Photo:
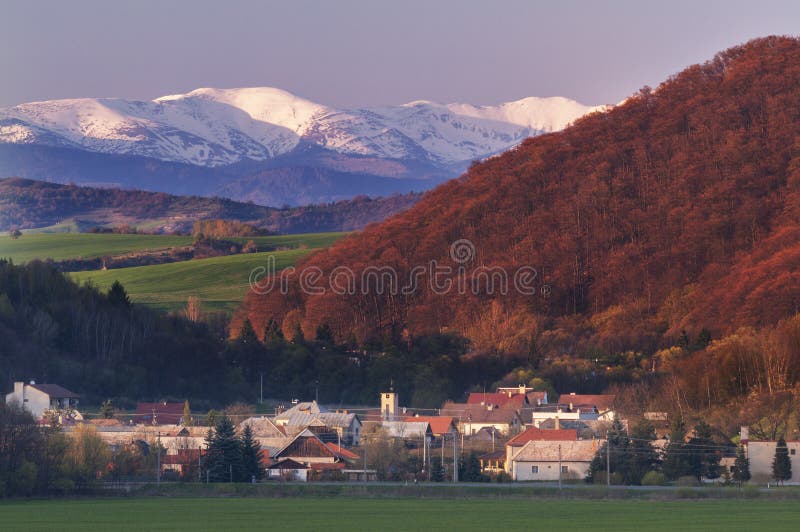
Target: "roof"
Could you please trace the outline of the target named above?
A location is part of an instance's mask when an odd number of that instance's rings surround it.
[[[531,441],[543,441],[568,442],[577,440],[577,430],[573,429],[545,430],[532,427],[522,432],[509,440],[506,445],[514,447],[521,447]]]
[[[345,468],[346,464],[343,462],[317,462],[309,464],[309,468],[312,470],[341,470]]]
[[[531,391],[526,394],[526,396],[529,404],[535,405],[540,402],[544,403],[547,398],[547,391]]]
[[[506,404],[511,403],[519,407],[523,406],[527,400],[524,394],[509,395],[508,393],[490,393],[474,392],[469,394],[467,401],[467,404],[478,405],[486,405],[505,406]]]
[[[80,397],[79,394],[70,391],[57,384],[29,384],[29,386],[49,395],[50,397],[59,398],[76,398]]]
[[[600,395],[588,395],[571,393],[562,395],[559,398],[559,403],[572,405],[573,410],[574,408],[590,406],[595,407],[602,412],[613,409],[616,396],[612,394]]]
[[[332,443],[325,443],[326,446],[337,455],[338,458],[343,459],[348,459],[353,460],[361,458],[356,454],[336,444],[331,442]]]
[[[280,460],[274,464],[268,466],[267,469],[281,469],[279,470],[288,469],[309,469],[309,467],[302,463],[296,461],[290,458],[285,458]]]
[[[161,402],[159,403],[138,403],[135,414],[135,420],[138,423],[151,424],[179,424],[182,420],[184,408],[184,403],[173,403]]]
[[[384,421],[381,425],[387,432],[389,436],[399,438],[421,438],[426,435],[431,433],[429,422],[419,421]]]
[[[496,451],[488,452],[482,455],[478,456],[479,459],[488,460],[499,460],[504,462],[506,458],[506,453],[505,449],[497,449]]]
[[[600,440],[577,440],[575,441],[528,441],[517,453],[512,456],[512,461],[543,462],[554,462],[559,461],[559,450],[561,462],[591,462],[595,455],[601,444]]]
[[[479,404],[455,403],[447,401],[443,406],[441,410],[442,415],[457,417],[462,422],[502,424],[510,424],[518,414],[516,406],[509,402],[504,406],[496,408],[492,408]]]
[[[427,422],[430,426],[431,430],[434,435],[446,434],[450,431],[451,427],[454,427],[454,418],[450,416],[414,416],[410,417],[406,417],[403,421],[410,422]]]
[[[285,436],[285,432],[282,428],[277,426],[268,418],[264,416],[256,417],[255,416],[246,419],[239,423],[237,429],[241,431],[247,426],[250,426],[252,432],[255,437],[265,438],[274,437],[281,437]]]
[[[331,412],[313,401],[300,403],[280,414],[274,418],[277,425],[306,427],[312,425],[322,425],[335,428],[349,429],[354,423],[358,421],[358,417],[355,413],[337,412]]]

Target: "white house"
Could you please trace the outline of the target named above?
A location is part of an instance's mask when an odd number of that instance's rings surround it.
[[[559,466],[562,480],[575,479],[583,479],[587,474],[591,463],[600,445],[599,440],[567,440],[561,441],[529,440],[520,449],[512,449],[510,462],[506,462],[506,468],[514,481],[559,481]]]
[[[751,440],[746,443],[747,455],[750,461],[750,468],[751,476],[754,481],[762,481],[773,478],[772,465],[775,456],[775,452],[777,445],[777,441],[773,440],[769,440],[755,441]],[[800,460],[797,455],[800,455],[800,441],[796,440],[788,440],[786,442],[789,454],[789,458],[791,463],[792,475],[791,479],[787,480],[785,484],[800,484]]]
[[[38,420],[48,411],[52,411],[70,415],[76,419],[82,419],[76,409],[79,395],[55,384],[36,384],[34,380],[29,383],[19,382],[14,382],[14,391],[6,395],[6,405],[15,402],[31,413]]]
[[[348,445],[358,445],[362,426],[361,420],[355,413],[349,413],[345,410],[332,412],[314,401],[310,402],[302,402],[276,416],[273,421],[276,426],[284,428],[287,434],[294,435],[309,427],[316,432],[318,436],[327,441],[332,441]],[[330,430],[319,430],[327,427]]]

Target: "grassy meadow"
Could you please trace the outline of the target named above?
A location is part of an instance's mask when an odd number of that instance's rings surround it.
[[[266,266],[268,256],[274,256],[276,269],[283,269],[316,249],[328,246],[347,233],[315,233],[234,238],[228,239],[239,242],[254,241],[260,252],[225,256],[153,265],[105,270],[75,272],[68,274],[78,282],[90,282],[104,291],[116,281],[121,282],[133,301],[167,311],[183,309],[189,296],[200,297],[203,310],[218,310],[233,312],[248,290],[251,270],[259,266]],[[193,238],[189,236],[109,234],[68,233],[26,233],[15,241],[7,235],[0,236],[0,258],[10,258],[16,263],[23,263],[35,259],[47,259],[60,260],[109,256],[192,245]]]
[[[233,255],[155,265],[96,271],[75,272],[68,274],[78,282],[91,282],[102,290],[106,290],[117,280],[124,286],[132,301],[167,311],[183,308],[189,296],[199,297],[204,310],[221,310],[232,313],[249,289],[250,271],[259,266],[267,267],[267,256],[275,256],[275,265],[277,270],[293,265],[297,260],[313,251],[309,248],[284,251]]]
[[[194,531],[241,530],[263,530],[278,526],[283,530],[369,531],[378,530],[505,530],[590,530],[594,531],[721,530],[730,531],[767,529],[772,531],[795,530],[800,519],[800,505],[786,501],[740,500],[688,500],[684,501],[488,499],[450,500],[434,499],[284,498],[158,498],[111,498],[64,500],[43,500],[0,502],[0,530],[190,530]]]

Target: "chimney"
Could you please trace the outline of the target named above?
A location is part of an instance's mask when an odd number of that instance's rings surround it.
[[[555,416],[555,430],[560,430],[560,421],[558,416]]]
[[[745,426],[741,426],[743,427],[740,427],[740,441],[743,445],[747,445],[749,442],[749,427]]]
[[[14,382],[14,389],[13,393],[17,395],[22,396],[23,394],[24,386],[24,382]]]

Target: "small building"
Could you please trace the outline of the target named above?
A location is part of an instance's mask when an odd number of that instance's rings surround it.
[[[755,481],[769,481],[773,476],[772,466],[777,445],[777,440],[748,440],[746,444],[747,455],[750,461],[750,468],[751,478]],[[786,443],[790,459],[792,476],[789,480],[785,481],[786,484],[800,484],[800,444],[800,440],[787,440]]]
[[[505,435],[516,433],[524,425],[516,404],[510,401],[499,407],[493,404],[456,403],[447,401],[443,406],[440,412],[441,416],[451,416],[458,419],[458,427],[460,432],[467,436],[475,435],[480,430],[487,427],[493,427]]]
[[[310,402],[300,402],[289,409],[276,416],[273,421],[276,426],[281,427],[290,435],[297,434],[310,427],[322,440],[349,445],[358,445],[362,428],[362,424],[359,416],[346,410],[332,412],[314,401]]]
[[[549,481],[582,479],[588,474],[589,466],[601,444],[600,440],[565,440],[561,441],[529,440],[521,448],[508,447],[506,467],[507,471],[515,481]]]
[[[294,460],[290,458],[284,458],[266,467],[266,475],[268,479],[305,482],[308,480],[309,466],[303,463]]]
[[[421,416],[417,415],[415,416],[406,417],[403,421],[408,422],[425,422],[429,424],[433,436],[437,438],[449,437],[457,434],[458,432],[457,425],[454,418],[450,416]]]
[[[575,411],[580,410],[584,411],[589,410],[596,410],[599,420],[613,421],[616,416],[615,407],[616,399],[616,395],[612,394],[597,394],[591,395],[571,393],[559,396],[559,404],[568,405],[570,411]]]
[[[503,449],[497,449],[497,450],[480,455],[478,458],[480,462],[481,470],[483,473],[492,475],[500,473],[505,471],[506,451]]]
[[[37,420],[41,419],[46,412],[55,412],[76,419],[82,419],[77,409],[79,395],[56,384],[37,384],[34,380],[29,383],[14,382],[14,391],[6,395],[6,404],[16,402],[23,408],[31,413]]]

